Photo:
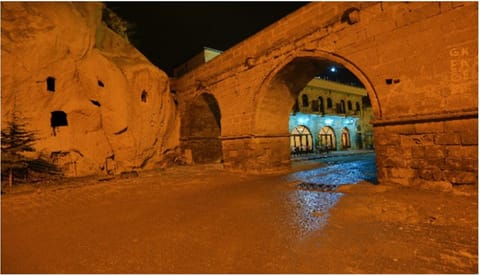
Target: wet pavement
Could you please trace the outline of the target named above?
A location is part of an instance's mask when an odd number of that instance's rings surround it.
[[[401,233],[391,236],[399,226],[410,230],[407,237],[424,237],[432,225],[415,224],[423,221],[423,213],[418,212],[418,221],[405,218],[405,213],[409,214],[423,206],[412,206],[396,198],[411,200],[419,194],[390,193],[378,185],[365,184],[365,180],[375,181],[375,156],[371,153],[325,158],[320,161],[316,160],[303,161],[302,165],[311,169],[283,174],[258,176],[225,172],[219,165],[174,168],[163,171],[143,172],[139,177],[106,181],[84,180],[47,188],[37,187],[34,192],[2,195],[2,273],[376,273],[469,272],[475,270],[477,252],[474,233],[478,230],[471,227],[477,217],[470,211],[476,209],[475,201],[455,200],[455,204],[467,204],[461,210],[470,212],[455,217],[463,217],[466,221],[456,221],[455,226],[448,225],[435,239],[425,246],[450,257],[450,249],[464,254],[448,263],[424,253],[431,261],[414,262],[408,257],[396,256],[405,238]],[[427,194],[437,200],[443,200],[439,206],[451,211],[450,197]],[[443,250],[441,242],[445,242],[445,235],[456,245]],[[435,213],[436,223],[450,222]],[[317,188],[330,184],[330,191],[324,192]],[[451,239],[452,233],[458,233],[463,239]],[[312,188],[305,190],[301,183],[309,183]],[[376,252],[370,252],[367,247],[371,245]],[[408,246],[422,243],[409,241]],[[351,187],[345,184],[362,182]],[[341,191],[337,191],[338,186],[346,187]]]
[[[377,184],[376,172],[375,155],[373,152],[359,152],[356,154],[324,155],[319,158],[309,158],[302,164],[314,164],[320,162],[328,166],[306,170],[289,174],[284,178],[289,182],[298,183],[296,186],[297,190],[291,195],[291,204],[295,206],[300,213],[295,216],[298,220],[298,224],[307,230],[308,232],[318,230],[327,223],[329,215],[329,209],[333,207],[339,200],[343,194],[334,192],[339,185],[359,183],[361,181],[367,181]]]
[[[291,180],[301,180],[305,182],[318,184],[333,185],[351,184],[360,182],[361,181],[368,181],[375,184],[377,183],[375,156],[374,152],[364,152],[350,155],[328,156],[319,159],[304,161],[303,164],[312,163],[310,164],[322,162],[328,166],[294,173],[287,177]]]

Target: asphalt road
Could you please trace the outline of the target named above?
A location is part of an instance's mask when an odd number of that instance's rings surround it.
[[[304,162],[311,167],[320,161],[330,164],[323,167],[277,175],[252,176],[225,172],[218,166],[179,167],[166,170],[145,172],[138,177],[98,182],[94,179],[77,180],[72,183],[45,188],[39,187],[32,193],[2,195],[2,273],[425,273],[468,272],[475,271],[477,260],[475,216],[472,212],[478,207],[475,200],[430,194],[423,195],[422,200],[442,200],[442,210],[450,210],[451,205],[465,213],[455,215],[457,220],[453,222],[435,213],[437,225],[448,225],[436,236],[431,234],[431,223],[424,226],[424,219],[432,215],[420,205],[413,205],[408,202],[421,193],[391,192],[380,185],[361,184],[346,192],[322,192],[317,189],[301,189],[301,183],[337,185],[375,179],[374,154],[352,156]],[[426,244],[415,252],[430,252],[430,248],[453,258],[446,260],[423,254],[429,261],[414,262],[419,256],[410,252],[410,247],[422,245],[411,237],[434,238],[434,242]],[[455,240],[445,249],[442,244],[451,239],[452,233],[459,233],[462,237]],[[399,228],[412,230],[405,236],[394,232]],[[417,214],[413,221],[407,214]]]

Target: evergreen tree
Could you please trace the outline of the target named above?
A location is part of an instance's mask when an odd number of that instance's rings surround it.
[[[36,140],[35,133],[26,129],[26,124],[22,122],[26,119],[19,116],[18,112],[13,111],[11,121],[8,122],[5,128],[1,130],[1,157],[2,171],[8,171],[9,181],[9,186],[13,186],[14,177],[14,173],[16,170],[29,168],[28,167],[30,159],[23,155],[26,152],[33,152],[34,150],[33,145]]]

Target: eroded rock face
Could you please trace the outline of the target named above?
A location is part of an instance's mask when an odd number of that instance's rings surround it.
[[[105,173],[112,173],[150,167],[165,163],[164,152],[171,152],[178,144],[179,122],[176,118],[176,108],[170,92],[168,76],[152,64],[139,52],[124,39],[106,27],[101,21],[102,3],[7,3],[3,2],[2,10],[2,127],[7,122],[14,109],[28,119],[29,129],[37,132],[38,141],[35,146],[37,153],[52,159],[69,175],[83,175]]]

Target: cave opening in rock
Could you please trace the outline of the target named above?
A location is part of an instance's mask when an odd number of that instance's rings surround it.
[[[65,112],[61,111],[55,111],[51,112],[51,127],[56,128],[54,127],[64,126],[68,126],[67,115]]]
[[[65,112],[61,111],[54,111],[52,112],[51,113],[51,119],[50,121],[53,132],[53,136],[56,136],[56,128],[62,126],[68,126],[67,115]]]
[[[55,78],[50,76],[48,77],[47,77],[46,81],[47,87],[47,91],[54,92],[55,92]]]

